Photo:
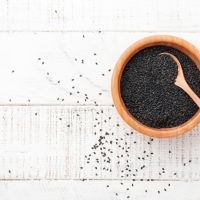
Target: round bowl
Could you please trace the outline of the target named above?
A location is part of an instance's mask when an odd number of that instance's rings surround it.
[[[118,112],[125,122],[134,129],[146,135],[153,137],[158,137],[160,138],[177,136],[182,134],[190,130],[199,123],[200,119],[200,111],[198,110],[196,114],[190,119],[186,122],[178,126],[170,128],[158,128],[160,129],[150,127],[145,125],[140,122],[135,118],[131,114],[126,107],[121,96],[120,87],[120,82],[122,73],[127,63],[130,59],[134,55],[141,50],[147,47],[159,45],[169,46],[179,50],[189,56],[195,63],[200,70],[200,54],[198,49],[194,46],[188,42],[180,38],[174,36],[164,35],[157,35],[155,36],[151,36],[140,40],[136,42],[126,49],[119,59],[113,71],[111,88],[114,104]]]

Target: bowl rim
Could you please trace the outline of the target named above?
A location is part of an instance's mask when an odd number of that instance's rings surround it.
[[[178,136],[190,130],[198,124],[200,120],[200,110],[198,110],[196,114],[190,119],[184,123],[178,126],[170,128],[154,128],[144,125],[131,115],[131,114],[127,109],[122,99],[120,91],[120,84],[121,76],[125,66],[132,56],[144,48],[152,46],[161,45],[172,47],[177,49],[181,51],[190,57],[195,63],[200,70],[200,54],[198,49],[193,45],[185,40],[180,38],[176,36],[168,35],[154,35],[152,36],[146,37],[137,41],[128,47],[122,54],[118,60],[115,67],[113,71],[111,85],[111,91],[114,104],[118,112],[124,121],[131,127],[139,132],[152,137],[157,137],[161,138]]]

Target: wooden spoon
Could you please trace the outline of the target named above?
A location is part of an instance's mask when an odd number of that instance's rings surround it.
[[[171,57],[176,63],[178,67],[178,72],[177,76],[175,80],[175,85],[179,87],[185,91],[193,100],[197,105],[200,109],[200,99],[194,92],[187,83],[184,76],[181,64],[180,63],[176,56],[173,55],[173,54],[166,52],[164,52],[159,55],[167,55]]]

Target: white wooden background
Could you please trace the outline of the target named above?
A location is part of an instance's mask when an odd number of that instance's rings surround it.
[[[110,82],[112,71],[118,58],[125,48],[140,38],[154,34],[171,34],[182,37],[200,48],[200,0],[194,0],[114,0],[17,0],[0,0],[0,133],[0,200],[21,199],[76,200],[89,199],[110,200],[127,198],[139,200],[171,199],[182,200],[200,200],[200,148],[200,125],[181,137],[166,139],[152,139],[142,135],[130,129],[120,118],[113,107],[110,92]],[[108,136],[109,140],[115,141],[120,138],[129,146],[129,158],[116,143],[103,145],[108,149],[112,149],[111,162],[105,165],[101,157],[99,148],[95,150],[100,160],[97,167],[96,160],[91,158],[89,165],[86,158],[92,152],[91,147],[98,141],[99,137],[107,131],[114,134]],[[132,169],[139,168],[143,165],[147,166],[143,170],[139,171],[133,181],[130,177],[121,177],[121,172],[125,167],[127,159]],[[144,156],[144,150],[149,157],[144,160],[138,158]],[[112,169],[111,172],[104,171],[104,167]],[[117,155],[125,155],[117,160]],[[120,161],[120,165],[115,164]],[[133,183],[135,187],[130,187]]]

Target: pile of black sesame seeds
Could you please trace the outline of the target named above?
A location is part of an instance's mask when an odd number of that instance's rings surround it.
[[[198,112],[198,107],[188,95],[181,89],[174,84],[178,73],[178,67],[171,57],[164,55],[159,55],[164,52],[168,52],[177,57],[181,64],[185,78],[187,82],[197,95],[200,95],[200,72],[193,60],[182,52],[171,47],[163,46],[152,46],[144,49],[140,51],[130,59],[122,74],[121,81],[121,96],[129,112],[140,122],[150,127],[157,128],[169,128],[176,127],[186,122],[194,116]]]
[[[94,113],[94,131],[93,133],[96,138],[96,142],[91,146],[89,153],[85,155],[84,160],[84,165],[80,167],[80,177],[83,176],[84,177],[83,181],[87,181],[86,174],[83,173],[86,168],[92,168],[93,174],[87,179],[93,179],[93,175],[97,179],[102,178],[102,175],[111,180],[113,176],[119,180],[117,183],[121,187],[120,191],[115,191],[114,195],[120,199],[124,197],[128,199],[134,197],[130,194],[134,193],[134,188],[138,181],[145,181],[149,182],[154,181],[154,179],[148,178],[141,179],[143,171],[149,166],[145,164],[154,159],[154,153],[151,149],[151,145],[153,145],[154,139],[152,138],[145,138],[144,144],[147,149],[140,153],[136,160],[133,161],[132,156],[134,149],[140,147],[140,142],[133,139],[136,133],[132,131],[128,132],[126,128],[120,122],[115,124],[112,123],[117,120],[112,118],[114,116],[108,116],[106,112],[103,121],[101,116],[105,113],[103,109],[100,109]],[[166,182],[165,186],[157,190],[158,195],[165,192],[169,190],[171,184],[170,182]],[[107,191],[113,191],[113,187],[112,183],[104,185]],[[165,173],[166,170],[163,166],[158,173],[160,176]],[[148,187],[143,189],[144,194],[148,195]],[[117,131],[111,131],[110,126],[113,126],[112,129]],[[172,152],[168,150],[169,156]],[[119,131],[121,135],[119,138]]]

